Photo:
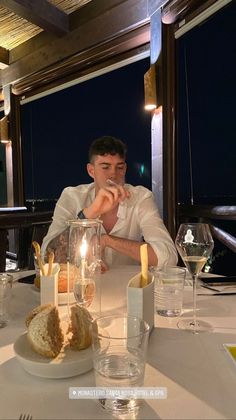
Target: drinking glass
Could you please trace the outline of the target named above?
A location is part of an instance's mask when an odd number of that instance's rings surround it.
[[[12,287],[13,279],[12,275],[5,273],[0,273],[0,328],[2,328],[6,326],[9,320],[9,309],[12,290]]]
[[[214,244],[208,224],[200,223],[185,223],[180,225],[175,241],[176,247],[192,278],[193,284],[193,317],[191,320],[187,319],[183,319],[179,321],[178,326],[179,328],[191,330],[195,333],[211,329],[211,326],[205,322],[197,320],[196,313],[196,293],[198,277],[199,274],[206,262],[214,246]]]
[[[135,393],[129,394],[130,391],[143,386],[148,343],[150,327],[145,321],[137,317],[115,315],[96,318],[91,325],[93,359],[96,387],[112,391],[115,387],[116,391],[115,394],[111,393],[99,399],[100,404],[108,413],[117,418],[128,419],[135,418],[140,408],[141,401]]]
[[[69,290],[72,284],[72,287],[75,298],[78,304],[87,308],[91,312],[95,312],[100,313],[100,265],[101,261],[100,252],[100,239],[101,221],[96,219],[86,219],[80,220],[76,219],[68,222],[69,226],[69,235],[68,272],[67,278],[70,285]]]
[[[153,270],[155,281],[154,295],[155,299],[155,310],[158,315],[169,317],[177,317],[181,315],[182,311],[183,298],[185,278],[186,274],[186,269],[182,267],[174,266],[165,266],[162,270],[154,269]]]

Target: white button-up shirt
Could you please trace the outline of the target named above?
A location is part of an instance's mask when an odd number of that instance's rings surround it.
[[[133,186],[125,183],[125,187],[130,191],[131,197],[119,205],[117,216],[118,220],[109,234],[118,237],[138,241],[144,241],[151,245],[158,258],[158,267],[160,268],[165,265],[176,265],[177,261],[177,253],[173,242],[159,214],[152,192],[143,186]],[[95,196],[95,185],[92,183],[73,187],[68,187],[64,189],[56,205],[53,217],[53,221],[43,242],[42,247],[42,253],[44,253],[51,240],[55,238],[67,228],[67,220],[76,219],[80,210],[90,206],[94,200]],[[105,260],[109,265],[128,264],[139,264],[137,261],[112,249],[107,247],[105,251]],[[102,225],[102,234],[106,232]]]

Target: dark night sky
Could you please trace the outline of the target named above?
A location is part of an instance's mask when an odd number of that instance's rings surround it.
[[[108,134],[122,138],[128,145],[128,168],[127,181],[136,185],[141,184],[151,188],[151,115],[144,111],[143,77],[149,66],[149,58],[137,62],[22,106],[22,137],[24,157],[25,198],[58,198],[64,186],[90,182],[86,169],[88,146],[95,137]],[[177,40],[177,53],[179,58],[178,77],[177,133],[178,155],[177,170],[178,178],[178,201],[189,203],[191,198],[190,185],[189,143],[188,128],[190,135],[194,199],[194,203],[219,204],[236,204],[236,143],[235,139],[236,57],[235,28],[236,2],[232,2]],[[189,99],[190,123],[189,128],[186,94],[186,73]]]
[[[149,69],[149,58],[148,58],[111,72],[26,104],[22,105],[22,133],[24,164],[25,192],[26,198],[58,198],[63,188],[69,185],[76,185],[91,181],[86,172],[87,155],[88,147],[92,140],[102,135],[112,135],[120,138],[128,144],[128,168],[127,181],[133,183],[151,187],[151,115],[144,110],[144,94],[143,81],[144,73]]]
[[[236,205],[236,141],[235,130],[236,66],[235,18],[236,14],[236,2],[233,1],[204,22],[187,33],[177,41],[177,52],[179,59],[179,65],[177,71],[179,88],[178,92],[177,115],[178,124],[177,128],[178,160],[177,168],[178,180],[178,202],[191,204],[190,159],[190,153],[192,157],[193,204],[224,205]],[[214,237],[214,249],[212,259],[212,271],[219,274],[230,275],[235,275],[235,254]],[[235,221],[213,220],[214,225],[236,237],[236,226]],[[188,105],[190,113],[189,126],[188,125]],[[186,91],[189,95],[187,100]]]
[[[236,71],[236,55],[235,28],[236,2],[232,2],[216,13],[210,18],[181,37],[177,43],[177,53],[180,60],[178,70],[179,99],[177,108],[179,111],[177,132],[179,148],[179,202],[190,202],[190,165],[189,156],[192,152],[192,167],[194,202],[200,204],[236,204],[236,148],[235,125]],[[188,108],[189,104],[190,119],[188,128]],[[188,145],[190,137],[191,151]],[[187,90],[189,103],[186,98]]]

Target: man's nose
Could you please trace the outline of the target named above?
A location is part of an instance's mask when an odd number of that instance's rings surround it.
[[[115,179],[117,171],[117,168],[115,167],[110,167],[109,175],[111,179],[114,178]]]

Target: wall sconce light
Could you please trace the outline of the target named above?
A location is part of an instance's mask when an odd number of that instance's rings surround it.
[[[10,139],[9,140],[8,123],[8,118],[9,117],[5,116],[0,120],[0,139],[1,143],[9,143]]]
[[[149,69],[144,75],[144,85],[145,103],[145,107],[144,105],[145,110],[151,111],[155,109],[157,106],[156,82],[156,77],[155,64],[151,65]]]

